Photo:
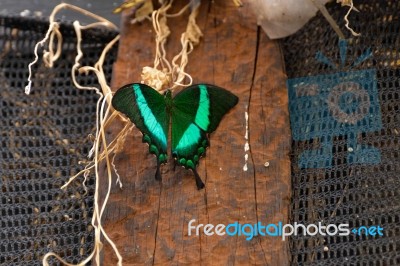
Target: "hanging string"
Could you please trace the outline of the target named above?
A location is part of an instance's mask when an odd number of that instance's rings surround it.
[[[349,9],[344,18],[345,22],[346,22],[345,27],[355,36],[360,36],[361,34],[356,32],[349,26],[350,22],[349,23],[348,17],[353,9],[358,12],[359,12],[355,7],[354,9],[354,5],[352,0],[341,0],[342,6],[349,6]]]
[[[181,15],[191,6],[190,3],[185,6],[177,14],[168,14],[167,11],[171,8],[173,1],[164,2],[158,10],[153,11],[152,16],[153,25],[156,35],[156,47],[154,65],[153,67],[145,66],[142,71],[142,82],[152,87],[161,92],[168,88],[168,89],[172,90],[179,86],[188,86],[192,84],[192,79],[191,75],[184,71],[188,63],[188,56],[192,51],[195,45],[199,43],[202,33],[200,29],[196,23],[196,19],[200,5],[194,6],[188,19],[188,23],[185,31],[181,36],[180,42],[182,47],[181,51],[172,59],[171,63],[167,60],[167,56],[165,46],[168,38],[171,32],[167,24],[167,18],[173,18]],[[187,84],[183,83],[185,79],[189,80]]]
[[[49,51],[45,50],[43,52],[43,60],[46,67],[52,67],[54,62],[58,59],[61,54],[62,42],[62,35],[59,29],[59,23],[55,21],[55,15],[63,9],[69,9],[76,12],[83,14],[96,20],[100,22],[104,26],[116,30],[117,28],[114,24],[107,20],[97,15],[90,12],[79,7],[68,4],[63,3],[56,6],[53,10],[49,18],[49,28],[44,38],[35,45],[34,50],[35,59],[31,62],[28,66],[29,75],[27,79],[28,83],[25,88],[25,93],[29,95],[31,90],[32,84],[32,66],[36,64],[39,58],[38,53],[39,47],[43,47],[46,43],[49,43],[48,47]],[[53,46],[56,41],[57,46],[55,53]],[[94,26],[99,26],[97,25],[91,25]]]
[[[102,238],[104,238],[112,248],[118,259],[117,265],[122,265],[122,258],[116,246],[104,230],[101,220],[111,191],[112,169],[117,176],[116,182],[123,186],[114,164],[115,155],[123,148],[125,138],[132,127],[131,123],[126,123],[122,131],[111,141],[107,142],[105,130],[116,117],[128,122],[126,118],[119,115],[111,106],[112,93],[107,81],[102,67],[107,53],[118,40],[119,35],[114,38],[104,49],[97,63],[93,66],[81,66],[80,61],[84,55],[81,49],[82,38],[81,31],[91,28],[103,26],[113,29],[118,29],[115,25],[103,18],[78,7],[67,4],[60,4],[54,8],[49,19],[50,25],[44,39],[37,43],[34,49],[35,59],[28,66],[29,72],[28,83],[24,90],[28,95],[31,90],[32,84],[32,66],[37,63],[39,57],[38,52],[39,48],[48,44],[48,50],[43,50],[43,60],[46,67],[53,67],[54,62],[61,56],[62,42],[62,35],[59,29],[59,23],[55,21],[56,14],[63,9],[69,9],[86,15],[96,20],[97,22],[84,26],[77,21],[73,23],[77,39],[77,55],[71,73],[74,86],[78,89],[87,90],[94,90],[99,96],[96,113],[96,131],[93,146],[89,153],[89,158],[92,158],[79,173],[71,177],[60,189],[65,188],[80,176],[84,177],[83,185],[86,191],[85,183],[90,173],[94,171],[96,180],[94,200],[94,211],[92,219],[92,224],[94,228],[95,240],[93,251],[88,257],[76,265],[85,265],[94,259],[97,265],[100,265],[100,253],[103,247]],[[195,45],[199,43],[202,33],[196,23],[196,17],[198,13],[199,5],[192,7],[185,32],[181,36],[180,40],[182,48],[180,52],[172,59],[171,63],[167,60],[166,43],[171,32],[167,24],[167,18],[173,18],[181,15],[188,10],[189,4],[175,14],[167,14],[172,5],[173,1],[165,1],[160,8],[152,13],[153,26],[156,33],[156,53],[153,67],[144,67],[142,73],[143,82],[155,88],[161,92],[167,85],[172,89],[178,86],[189,86],[192,82],[192,77],[184,71],[188,63],[188,56],[192,51]],[[97,77],[101,89],[80,85],[76,78],[76,74],[88,74],[89,72],[94,73]],[[99,196],[100,179],[99,174],[99,166],[101,162],[105,162],[107,166],[107,192],[101,203]],[[48,266],[50,257],[54,257],[65,265],[73,266],[52,251],[43,256],[43,265]],[[188,84],[184,84],[185,79],[189,80]]]
[[[338,25],[331,15],[329,13],[325,6],[317,0],[309,0],[315,5],[313,6],[317,7],[336,33],[339,37],[341,39],[345,39],[345,37],[343,33],[340,29]],[[360,36],[361,34],[356,32],[349,26],[349,22],[348,17],[352,10],[358,11],[354,6],[352,0],[337,0],[338,3],[341,3],[341,6],[348,6],[350,7],[344,18],[345,22],[346,22],[345,27],[351,32],[353,36]]]
[[[69,9],[93,18],[98,21],[85,26],[76,21],[73,24],[77,40],[77,54],[71,72],[73,83],[77,89],[90,90],[94,90],[99,96],[96,111],[96,129],[95,140],[89,156],[90,158],[94,154],[92,161],[88,163],[82,171],[68,180],[68,181],[61,189],[65,188],[76,178],[82,174],[84,178],[83,185],[86,191],[85,183],[91,170],[94,170],[96,179],[95,185],[94,206],[94,210],[92,218],[92,225],[94,229],[95,240],[94,247],[90,255],[82,261],[77,264],[73,264],[69,263],[53,252],[46,253],[43,259],[43,265],[48,266],[50,257],[54,257],[65,265],[86,265],[94,258],[95,262],[100,266],[100,252],[103,246],[102,239],[103,237],[112,248],[118,259],[118,265],[122,265],[122,258],[116,246],[106,233],[101,222],[102,217],[109,195],[111,187],[111,170],[113,167],[109,155],[112,151],[118,148],[117,144],[113,146],[106,142],[104,124],[105,126],[111,117],[115,117],[110,104],[112,95],[111,90],[107,83],[105,75],[102,67],[107,53],[116,43],[119,39],[119,35],[106,45],[97,63],[93,66],[81,66],[80,61],[83,56],[81,48],[82,38],[82,30],[85,30],[101,26],[113,29],[118,29],[114,24],[103,18],[85,10],[75,6],[67,4],[61,4],[55,7],[49,18],[50,25],[44,39],[37,43],[34,49],[35,59],[29,64],[28,68],[29,72],[28,83],[24,90],[29,95],[32,85],[32,67],[39,59],[38,51],[39,47],[48,44],[48,50],[43,50],[43,61],[46,67],[51,68],[56,60],[60,57],[62,45],[62,35],[59,29],[59,23],[55,21],[56,14],[63,9]],[[104,159],[107,165],[108,187],[107,193],[102,203],[100,202],[99,195],[100,178],[99,177],[99,165]],[[93,72],[97,77],[101,89],[94,87],[83,86],[78,83],[76,77],[77,73],[88,73]],[[100,152],[100,146],[105,150]],[[57,47],[55,51],[53,47]],[[118,141],[113,142],[118,144]]]

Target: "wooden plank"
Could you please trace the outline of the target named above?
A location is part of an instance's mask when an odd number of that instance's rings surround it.
[[[289,162],[290,137],[285,80],[279,46],[276,42],[270,41],[257,25],[252,13],[247,4],[240,8],[235,7],[230,1],[222,1],[203,2],[197,21],[204,34],[201,42],[189,56],[188,71],[197,83],[210,83],[229,89],[239,97],[239,103],[223,120],[216,132],[211,135],[211,146],[198,168],[199,173],[206,185],[205,189],[197,191],[192,173],[179,167],[174,172],[172,163],[162,167],[163,180],[161,184],[154,180],[156,165],[154,157],[147,152],[148,146],[141,143],[141,135],[136,128],[127,139],[125,148],[117,157],[115,162],[121,175],[124,186],[122,190],[114,185],[104,217],[105,228],[118,247],[124,259],[124,265],[176,264],[237,265],[255,264],[266,265],[289,265],[287,242],[281,241],[279,237],[256,237],[247,242],[245,236],[188,236],[188,222],[193,219],[202,224],[256,223],[260,221],[264,224],[288,221],[290,189],[290,166]],[[140,73],[143,66],[151,66],[154,56],[154,33],[149,22],[131,25],[125,17],[123,24],[118,59],[114,69],[113,84],[114,90],[127,83],[140,81]],[[169,20],[172,34],[167,47],[169,56],[176,54],[180,48],[179,38],[186,26],[187,16]],[[245,154],[244,150],[246,127],[245,111],[249,114],[249,133],[248,170],[244,172]],[[112,265],[117,260],[109,246],[104,246],[104,265]],[[122,127],[121,123],[110,129],[110,134],[115,136]],[[186,2],[181,0],[174,9],[179,10]],[[269,161],[269,168],[263,165]]]

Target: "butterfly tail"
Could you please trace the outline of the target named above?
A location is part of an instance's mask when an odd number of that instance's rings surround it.
[[[196,170],[197,169],[192,169],[193,172],[195,177],[197,189],[199,190],[204,188],[205,186],[198,173]]]

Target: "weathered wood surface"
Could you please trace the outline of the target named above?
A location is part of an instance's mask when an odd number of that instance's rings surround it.
[[[229,89],[239,97],[239,103],[223,120],[217,130],[211,136],[211,144],[206,157],[201,160],[198,170],[206,185],[205,189],[198,191],[192,173],[178,166],[174,172],[172,162],[162,168],[163,182],[159,183],[154,178],[156,163],[154,156],[148,154],[148,146],[141,143],[141,135],[136,128],[127,139],[125,149],[117,156],[115,161],[123,182],[123,190],[113,184],[112,192],[103,220],[106,230],[120,250],[124,265],[176,265],[180,264],[229,265],[289,265],[287,241],[283,242],[279,237],[257,237],[247,242],[244,236],[234,237],[226,236],[188,236],[188,223],[192,218],[203,224],[256,223],[260,221],[265,224],[288,221],[290,190],[290,165],[289,161],[290,137],[285,79],[282,60],[278,43],[270,40],[258,27],[252,13],[247,4],[240,8],[235,7],[231,1],[220,0],[216,1],[203,1],[197,21],[204,34],[201,42],[189,56],[188,71],[197,83],[203,82],[214,84]],[[117,63],[114,68],[113,85],[114,90],[125,84],[140,81],[140,74],[143,66],[152,66],[154,58],[154,32],[150,22],[132,25],[124,17]],[[187,16],[168,20],[172,33],[167,46],[168,56],[176,55],[180,48],[180,35],[186,27]],[[247,171],[243,171],[245,151],[245,114],[247,106],[249,114],[249,137],[250,147]],[[105,246],[103,256],[104,265],[114,265],[117,259],[109,246]],[[110,130],[110,135],[116,135],[122,126],[121,122]],[[177,1],[176,11],[187,1]],[[269,168],[263,165],[269,161]]]

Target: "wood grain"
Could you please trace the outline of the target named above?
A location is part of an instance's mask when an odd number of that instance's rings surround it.
[[[289,265],[287,242],[283,242],[279,237],[266,237],[258,236],[249,241],[243,236],[188,236],[188,223],[192,218],[203,224],[255,223],[259,221],[264,224],[288,221],[290,189],[290,163],[289,159],[290,137],[287,94],[283,64],[278,43],[270,40],[258,26],[252,13],[247,4],[240,8],[235,7],[231,1],[215,1],[203,1],[197,21],[204,34],[201,42],[189,56],[188,70],[196,83],[210,83],[229,89],[240,98],[238,105],[225,116],[218,129],[211,136],[211,145],[205,158],[201,160],[198,170],[206,185],[205,189],[197,191],[192,173],[179,167],[174,171],[172,162],[162,168],[163,182],[159,183],[154,178],[156,163],[154,156],[148,154],[148,146],[141,143],[141,133],[135,128],[127,139],[125,148],[116,158],[116,164],[124,185],[123,190],[113,184],[112,193],[104,217],[105,228],[120,250],[124,265],[197,265]],[[154,59],[154,32],[150,22],[132,25],[124,16],[117,62],[114,67],[113,82],[114,89],[128,83],[140,81],[140,73],[143,66],[151,66]],[[180,49],[180,35],[186,27],[187,17],[169,19],[172,34],[167,45],[168,56],[174,56]],[[249,133],[248,170],[244,172],[245,154],[244,150],[246,127],[245,112],[249,114]],[[117,260],[110,247],[105,245],[103,256],[104,265],[114,265]],[[116,123],[110,130],[110,135],[116,135],[122,127],[122,123]],[[187,1],[176,1],[175,11],[184,5]]]

